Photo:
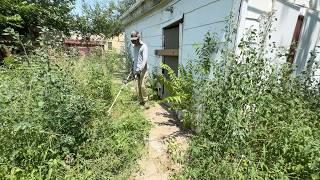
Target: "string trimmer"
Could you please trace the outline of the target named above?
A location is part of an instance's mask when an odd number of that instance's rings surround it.
[[[122,91],[127,85],[131,77],[132,73],[132,71],[131,71],[123,83],[123,84],[118,92],[118,93],[113,102],[109,108],[107,112],[108,114],[109,116],[111,112],[111,111],[117,100]]]

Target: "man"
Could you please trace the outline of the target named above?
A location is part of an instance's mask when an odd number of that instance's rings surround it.
[[[147,91],[145,86],[147,78],[147,66],[148,52],[148,48],[146,44],[141,41],[141,36],[139,32],[134,30],[131,34],[131,41],[133,45],[133,72],[135,77],[136,83],[136,89],[141,106],[142,104],[147,110],[149,107],[147,104],[148,98]]]

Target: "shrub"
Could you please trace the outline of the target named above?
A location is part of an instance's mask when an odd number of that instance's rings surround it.
[[[87,126],[92,116],[91,110],[94,104],[77,91],[76,82],[70,74],[66,70],[60,69],[53,64],[49,65],[40,62],[36,62],[31,66],[21,66],[15,69],[2,69],[0,72],[0,90],[0,94],[1,143],[1,168],[0,175],[3,176],[9,171],[18,176],[30,172],[42,174],[49,173],[48,161],[56,159],[62,159],[78,152],[77,147],[88,138],[86,132]]]
[[[235,53],[230,47],[230,41],[233,34],[229,32],[224,41],[220,41],[210,34],[206,36],[203,46],[197,49],[199,60],[194,66],[194,82],[192,86],[196,91],[189,95],[193,100],[183,101],[179,104],[191,102],[196,103],[197,108],[188,109],[188,114],[193,117],[192,122],[199,132],[192,139],[183,171],[175,175],[176,178],[197,179],[291,179],[295,178],[304,179],[320,179],[320,143],[319,120],[320,108],[319,104],[320,86],[309,77],[307,73],[295,76],[292,75],[294,67],[290,64],[285,63],[280,65],[276,63],[277,59],[269,59],[267,55],[276,49],[263,46],[270,34],[253,30],[239,43],[240,54]],[[213,52],[218,52],[214,59],[212,55]],[[306,72],[311,72],[310,68]]]
[[[112,76],[109,68],[111,63],[102,57],[95,56],[79,59],[60,56],[59,58],[48,55],[47,49],[39,49],[29,58],[30,66],[21,61],[15,66],[6,66],[0,70],[0,178],[35,179],[77,179],[85,179],[127,178],[140,155],[144,144],[144,139],[147,134],[149,125],[137,106],[130,104],[130,98],[128,89],[124,95],[128,104],[122,104],[123,109],[117,109],[122,115],[118,117],[108,116],[106,111],[112,99],[112,89],[119,87],[114,87],[111,82]]]

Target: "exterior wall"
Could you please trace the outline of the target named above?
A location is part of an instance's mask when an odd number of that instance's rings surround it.
[[[251,29],[249,28],[255,29],[259,29],[259,18],[264,14],[272,11],[272,9],[275,9],[275,19],[278,19],[273,22],[273,30],[270,42],[275,42],[278,47],[289,48],[292,40],[293,34],[298,17],[300,14],[300,7],[297,5],[286,2],[288,1],[277,0],[272,3],[272,0],[265,1],[255,0],[245,0],[244,4],[245,4],[243,8],[245,8],[244,13],[242,14],[242,18],[241,22],[242,24],[241,34],[238,35],[242,37],[246,30]]]
[[[305,15],[305,19],[301,33],[300,39],[300,43],[297,49],[299,53],[297,55],[295,61],[297,65],[297,73],[299,73],[304,70],[308,62],[305,61],[308,61],[311,57],[311,56],[310,52],[314,50],[317,52],[318,56],[316,59],[319,63],[320,55],[320,40],[319,42],[320,34],[320,13],[319,11],[311,10],[310,9],[306,11]],[[317,79],[320,79],[320,69],[316,67],[314,68],[317,68],[315,75]]]
[[[296,73],[299,73],[304,70],[307,63],[306,61],[310,59],[310,52],[317,49],[320,44],[319,40],[320,24],[319,0],[268,0],[264,1],[258,0],[244,0],[242,7],[242,11],[240,24],[238,38],[238,43],[246,30],[250,28],[259,28],[259,17],[263,14],[275,10],[275,18],[278,20],[273,23],[271,38],[269,43],[275,42],[276,46],[286,49],[289,49],[291,44],[297,20],[299,15],[303,15],[304,19],[294,63],[298,64]],[[282,63],[286,61],[286,59],[273,58],[276,62],[274,63]],[[315,75],[320,77],[320,70],[317,70]],[[274,57],[274,54],[270,54],[270,57]]]
[[[179,58],[180,64],[185,64],[189,60],[196,58],[194,44],[202,42],[207,32],[213,32],[217,33],[219,37],[223,37],[225,24],[226,20],[225,19],[233,10],[239,8],[240,0],[203,0],[199,1],[189,0],[173,0],[168,3],[152,10],[152,12],[146,14],[142,17],[130,24],[126,25],[125,31],[126,37],[126,46],[130,45],[129,39],[130,33],[134,30],[141,32],[143,41],[149,46],[149,57],[148,61],[149,69],[151,72],[155,66],[157,68],[163,57],[155,55],[155,50],[163,49],[163,28],[177,21],[183,17],[183,22],[180,26],[180,51]],[[172,14],[167,8],[172,7]]]
[[[105,49],[105,50],[109,50],[112,49],[119,53],[123,51],[124,49],[124,36],[125,35],[121,34],[120,35],[106,40]]]
[[[318,64],[314,66],[316,67],[312,67],[315,69],[314,75],[316,80],[320,83],[320,65],[319,67],[320,61],[320,55],[319,55],[318,55],[315,60],[315,62]],[[318,54],[320,54],[320,37],[318,37],[315,50]]]

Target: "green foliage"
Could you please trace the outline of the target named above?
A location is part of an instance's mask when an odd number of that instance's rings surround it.
[[[107,59],[99,58],[95,56],[82,59],[75,59],[61,56],[57,59],[48,55],[53,53],[51,49],[39,49],[30,58],[30,65],[22,63],[14,68],[3,67],[0,71],[0,164],[0,178],[51,179],[63,179],[67,178],[92,179],[124,178],[128,177],[136,161],[139,157],[149,125],[137,106],[130,103],[131,97],[128,89],[121,102],[124,109],[117,108],[121,115],[108,117],[106,111],[113,97],[113,88],[119,88],[111,83],[111,76]]]
[[[73,7],[74,0],[51,1],[49,0],[2,0],[0,10],[0,30],[10,27],[15,29],[20,34],[24,36],[33,38],[39,36],[39,27],[47,27],[60,30],[68,33],[69,21],[71,17],[69,13]],[[4,37],[0,36],[1,40]]]
[[[264,45],[269,36],[268,31],[261,31],[251,30],[244,38],[239,45],[240,53],[236,54],[230,45],[233,30],[226,37],[227,41],[220,41],[213,36],[207,35],[205,42],[197,51],[200,61],[194,64],[193,73],[195,80],[191,86],[195,91],[190,95],[198,108],[187,109],[192,118],[192,123],[198,132],[192,139],[183,171],[175,175],[176,178],[191,179],[320,179],[320,153],[319,110],[320,85],[310,79],[310,68],[302,75],[292,76],[293,68],[291,64],[284,63],[280,65],[276,63],[277,59],[268,59],[267,53],[276,49],[267,49]],[[179,83],[174,79],[171,86],[175,86],[184,83]],[[180,101],[179,107],[191,101]],[[273,21],[266,19],[266,28]],[[214,56],[206,51],[213,52],[220,52]],[[177,92],[179,94],[189,93],[189,91]],[[173,90],[184,88],[181,86]]]
[[[190,63],[185,67],[179,67],[179,76],[177,76],[173,70],[167,65],[165,64],[161,64],[161,68],[162,68],[168,73],[167,77],[164,75],[160,75],[157,77],[158,81],[164,85],[166,89],[170,92],[170,96],[164,99],[164,101],[166,101],[170,103],[172,108],[174,109],[181,110],[189,109],[192,102],[193,86],[194,78],[192,72],[193,65]]]
[[[83,10],[83,14],[81,15],[77,15],[74,17],[73,24],[73,30],[81,34],[82,37],[90,37],[90,35],[102,35],[108,38],[118,34],[120,33],[120,29],[119,28],[120,26],[119,21],[117,21],[111,6],[108,6],[108,10],[100,6],[102,5],[97,4],[92,8],[84,3]]]
[[[101,6],[98,2],[92,7],[87,4],[84,1],[82,9],[83,13],[79,15],[74,16],[72,25],[72,29],[77,32],[83,37],[90,37],[90,35],[101,35],[106,38],[113,37],[122,33],[123,28],[120,17],[127,10],[129,6],[135,3],[135,0],[122,0],[117,3],[113,1],[109,2],[106,6]]]
[[[135,3],[136,3],[136,0],[118,0],[118,3],[116,7],[117,7],[117,10],[120,14],[121,15],[125,13],[130,7],[131,6]]]
[[[74,85],[76,82],[68,75],[67,71],[58,69],[57,66],[49,66],[44,62],[34,62],[32,67],[21,66],[15,69],[4,69],[0,71],[1,87],[0,105],[1,109],[1,142],[1,160],[2,169],[0,176],[10,175],[7,173],[11,171],[18,177],[22,177],[32,172],[35,174],[47,174],[50,170],[47,163],[52,160],[59,160],[69,155],[78,153],[77,147],[85,141],[88,137],[85,132],[92,116],[91,108],[93,104],[78,93]]]
[[[110,50],[107,54],[100,53],[86,58],[80,58],[62,48],[62,34],[66,35],[70,27],[70,12],[73,0],[46,1],[30,0],[24,1],[4,0],[0,8],[0,27],[1,31],[0,42],[10,46],[13,50],[14,55],[0,57],[4,63],[0,68],[0,179],[95,179],[126,178],[130,175],[134,165],[141,154],[141,150],[144,145],[144,139],[149,129],[149,124],[143,116],[139,107],[132,102],[129,89],[125,90],[125,94],[121,101],[123,107],[116,107],[117,115],[108,116],[106,110],[112,101],[114,88],[118,89],[119,85],[112,82],[112,73],[121,68],[122,62],[122,56]],[[121,15],[114,15],[113,7],[105,11],[98,6],[94,10],[88,9],[87,17],[80,23],[82,28],[87,28],[94,24],[93,29],[80,29],[81,32],[96,34],[104,34],[109,37],[119,33],[119,20],[114,18]],[[6,46],[0,44],[1,50]],[[105,22],[106,18],[111,21]]]
[[[162,84],[160,84],[156,74],[154,73],[150,75],[148,75],[146,86],[147,88],[148,100],[150,101],[155,100],[159,100],[160,97],[159,96],[158,91],[159,93],[159,89],[161,85]]]
[[[81,152],[85,156],[82,158],[88,159],[82,169],[89,169],[93,172],[92,178],[97,179],[128,179],[136,165],[136,161],[140,158],[144,147],[144,140],[148,133],[150,128],[150,124],[144,117],[140,109],[133,100],[131,89],[131,86],[124,90],[113,110],[113,115],[111,119],[102,119],[94,123],[91,129],[93,135],[91,139],[82,147]]]

